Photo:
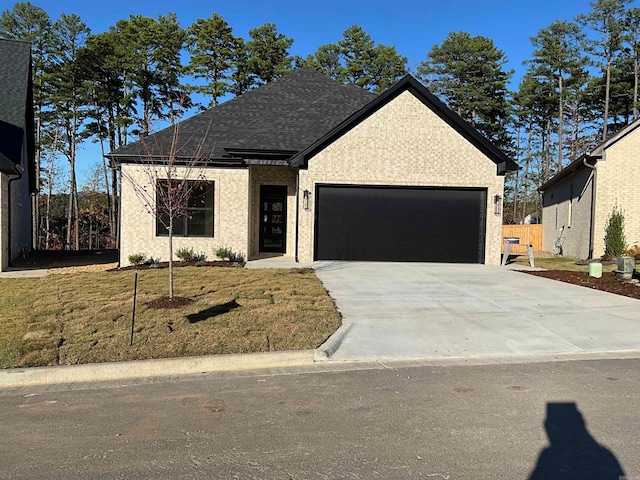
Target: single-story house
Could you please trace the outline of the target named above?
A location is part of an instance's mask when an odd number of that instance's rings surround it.
[[[128,255],[138,252],[167,261],[167,231],[153,215],[155,207],[140,200],[141,189],[148,193],[163,187],[161,179],[152,180],[149,172],[170,158],[183,166],[201,158],[202,167],[188,174],[200,187],[189,207],[188,214],[174,228],[174,249],[186,247],[213,257],[215,248],[225,246],[251,260],[277,254],[302,262],[327,259],[374,261],[462,262],[500,264],[502,207],[504,174],[518,166],[412,77],[408,76],[380,95],[337,82],[309,68],[303,68],[136,142],[122,147],[108,155],[121,169],[120,262],[126,266]],[[177,166],[174,175],[182,176],[188,168]],[[173,144],[175,154],[167,155]]]
[[[621,209],[625,216],[625,230],[627,242],[631,244],[640,242],[640,188],[637,181],[640,169],[640,120],[636,120],[616,134],[570,164],[539,188],[542,194],[543,216],[543,250],[582,259],[599,258],[604,254],[605,248],[604,238],[607,221],[615,206]]]
[[[0,231],[0,271],[5,270],[18,255],[25,253],[32,248],[32,224],[31,195],[35,190],[34,164],[35,166],[34,124],[31,67],[31,46],[28,42],[0,39]]]

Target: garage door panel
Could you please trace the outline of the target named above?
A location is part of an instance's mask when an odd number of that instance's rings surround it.
[[[484,239],[486,200],[486,190],[472,189],[414,188],[359,186],[323,186],[316,187],[316,259],[390,261],[409,261],[483,263],[484,259]]]

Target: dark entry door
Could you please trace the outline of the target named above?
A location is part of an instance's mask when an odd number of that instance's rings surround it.
[[[280,186],[262,185],[260,188],[260,252],[286,253],[286,230],[287,190],[287,186]]]
[[[462,263],[483,263],[485,255],[486,189],[410,187],[321,185],[316,188],[316,212],[315,260],[411,261]]]

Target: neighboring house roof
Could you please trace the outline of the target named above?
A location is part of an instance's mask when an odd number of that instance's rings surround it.
[[[21,166],[32,168],[34,163],[33,112],[33,105],[31,71],[31,45],[27,42],[12,40],[0,39],[0,170],[9,173],[17,173],[21,164],[25,138],[27,142],[27,157],[28,165]]]
[[[417,98],[466,139],[493,161],[498,166],[498,174],[502,175],[508,171],[513,171],[519,168],[515,162],[495,146],[467,122],[449,108],[411,75],[407,75],[395,85],[374,99],[364,107],[347,118],[325,135],[301,152],[292,158],[292,164],[306,167],[308,160],[317,153],[359,123],[390,102],[405,91],[409,91]]]
[[[640,126],[640,119],[637,119],[609,138],[595,147],[588,153],[583,155],[569,164],[548,181],[538,188],[538,191],[542,192],[559,183],[574,173],[584,168],[588,168],[586,163],[594,167],[599,160],[603,160],[605,156],[605,151],[614,144],[621,140],[631,133]]]
[[[597,158],[589,155],[590,154],[584,154],[565,167],[553,177],[538,188],[538,191],[543,193],[546,190],[559,183],[576,172],[588,167],[584,164],[587,163],[592,166],[597,163]]]
[[[213,164],[242,165],[246,164],[297,165],[305,168],[310,157],[402,93],[408,90],[465,138],[496,163],[498,174],[518,169],[517,164],[493,145],[474,128],[439,100],[414,78],[409,75],[379,96],[354,85],[344,85],[310,68],[303,68],[179,123],[176,160],[198,157],[211,159]],[[135,162],[150,158],[166,157],[171,148],[174,135],[174,127],[172,126],[137,142],[122,147],[106,156],[120,162]]]
[[[267,163],[285,160],[295,153],[302,150],[325,134],[344,119],[370,102],[376,95],[357,86],[341,84],[310,68],[302,68],[179,123],[177,158],[202,157],[231,162],[252,159]],[[175,128],[171,126],[144,139],[122,147],[107,156],[121,162],[132,161],[151,156],[165,156],[171,148]]]

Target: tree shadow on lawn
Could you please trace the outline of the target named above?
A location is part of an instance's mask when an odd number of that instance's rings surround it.
[[[211,307],[192,314],[187,315],[187,319],[191,324],[195,323],[212,318],[222,314],[227,313],[236,308],[241,307],[236,301],[235,299],[227,303]]]

